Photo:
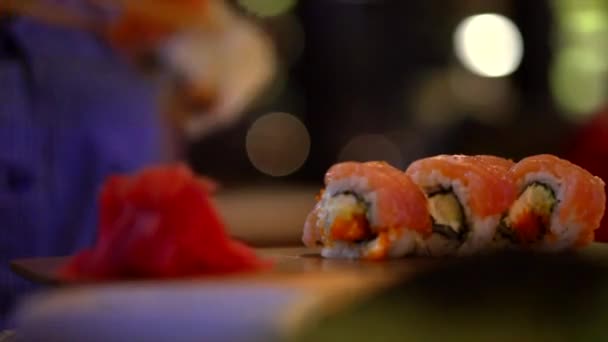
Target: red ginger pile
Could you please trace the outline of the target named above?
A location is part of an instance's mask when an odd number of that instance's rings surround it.
[[[100,195],[100,216],[98,240],[95,246],[76,255],[61,272],[64,277],[70,279],[105,279],[155,277],[165,278],[228,273],[257,270],[269,265],[257,258],[254,251],[242,243],[232,240],[227,234],[219,216],[211,203],[210,194],[215,187],[212,182],[197,178],[185,165],[150,167],[133,176],[112,176],[105,182]]]

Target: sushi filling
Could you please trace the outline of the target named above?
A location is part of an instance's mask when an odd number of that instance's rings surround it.
[[[465,220],[464,210],[456,195],[450,190],[443,190],[429,195],[429,209],[433,224],[433,231],[443,236],[448,239],[457,240],[464,240],[467,228]]]
[[[526,243],[532,243],[542,239],[548,230],[552,213],[558,201],[552,188],[545,184],[537,182],[534,182],[527,186],[518,199],[514,202],[505,218],[503,219],[499,228],[499,233],[513,242]]]
[[[330,228],[325,240],[334,241],[342,241],[354,243],[366,242],[375,239],[377,234],[374,234],[371,229],[367,218],[368,206],[363,200],[354,193],[344,192],[331,197],[326,204],[327,211],[331,214]]]

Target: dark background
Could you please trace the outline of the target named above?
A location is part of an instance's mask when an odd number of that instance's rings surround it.
[[[319,183],[326,168],[341,159],[340,152],[351,139],[362,134],[383,135],[398,148],[401,159],[397,166],[404,167],[414,159],[439,153],[494,154],[516,159],[532,154],[543,153],[561,154],[571,135],[592,114],[568,112],[559,107],[550,86],[551,66],[558,50],[556,44],[561,38],[556,18],[559,13],[556,5],[569,1],[455,1],[417,1],[383,0],[370,1],[306,0],[298,3],[289,13],[267,18],[256,18],[273,36],[283,63],[282,77],[287,80],[274,100],[253,107],[237,125],[191,144],[188,156],[197,171],[213,176],[229,184],[268,182]],[[481,13],[498,13],[511,19],[521,32],[524,48],[523,62],[513,74],[496,79],[474,76],[463,67],[455,56],[452,39],[455,28],[466,17]],[[282,177],[271,177],[257,170],[249,161],[245,147],[245,138],[250,125],[263,114],[276,111],[294,114],[307,126],[311,139],[310,155],[302,167],[292,174]],[[471,80],[461,86],[471,99],[485,101],[484,105],[456,105],[450,90],[431,95],[427,101],[431,106],[443,108],[437,120],[427,123],[419,118],[426,115],[416,104],[426,84],[435,79],[434,88],[446,88],[446,78],[455,73]],[[370,147],[369,151],[347,155],[346,159],[386,159],[386,154]],[[488,87],[499,84],[508,89],[501,100],[492,101],[485,92]],[[605,14],[600,2],[591,1],[588,8]],[[299,28],[299,34],[294,34],[294,27]]]

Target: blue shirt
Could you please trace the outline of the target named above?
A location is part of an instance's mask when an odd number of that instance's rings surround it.
[[[96,199],[99,188],[105,177],[112,173],[132,171],[160,160],[162,138],[159,114],[153,85],[145,81],[125,63],[98,37],[89,33],[44,25],[24,18],[16,18],[0,24],[0,323],[19,295],[30,288],[30,284],[13,275],[7,266],[10,259],[26,257],[68,255],[93,243],[96,233]]]

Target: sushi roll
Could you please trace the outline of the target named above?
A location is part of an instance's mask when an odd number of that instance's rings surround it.
[[[418,250],[422,254],[434,256],[451,255],[467,255],[492,249],[492,243],[501,217],[516,197],[515,187],[508,173],[513,163],[509,160],[491,156],[440,155],[416,161],[409,166],[406,173],[426,194],[433,233],[423,242],[423,248]]]
[[[341,258],[379,260],[403,256],[415,253],[420,241],[431,233],[431,222],[427,211],[425,196],[417,186],[402,172],[383,162],[344,162],[332,166],[325,175],[325,189],[321,192],[316,205],[306,220],[302,240],[309,247],[322,246],[322,256],[328,258]]]
[[[521,247],[549,251],[557,251],[581,247],[590,243],[594,237],[594,230],[598,228],[605,209],[605,200],[604,183],[600,178],[595,177],[585,170],[567,161],[551,155],[538,155],[522,159],[509,172],[516,183],[519,194],[502,221],[501,228],[499,233]]]

